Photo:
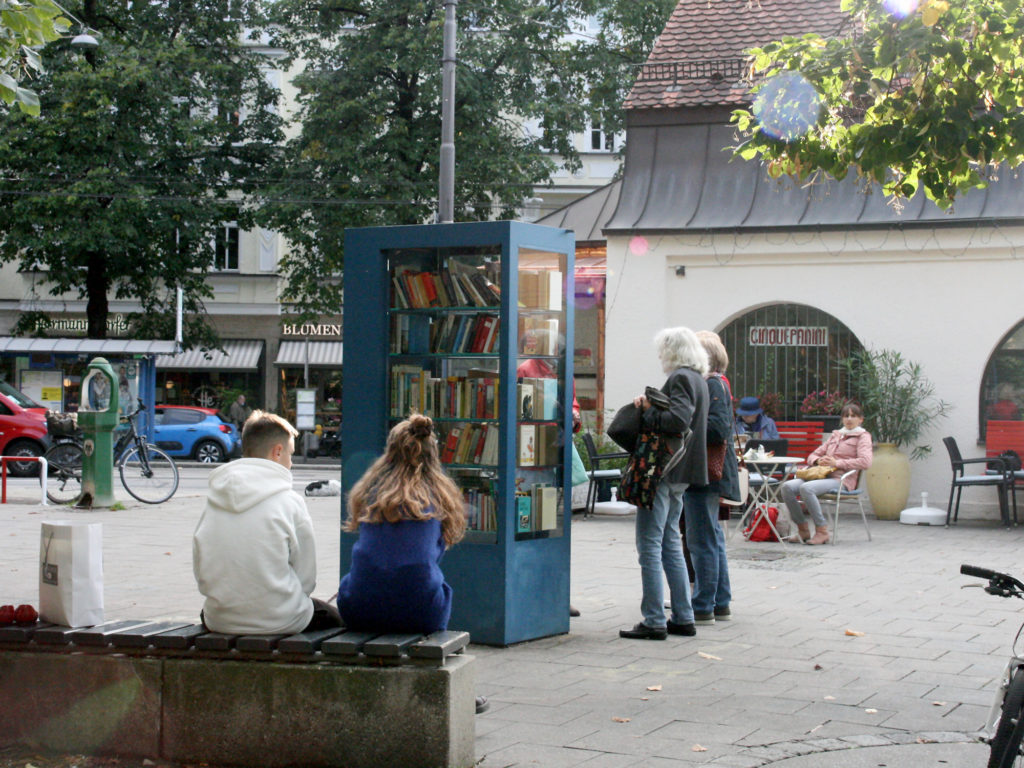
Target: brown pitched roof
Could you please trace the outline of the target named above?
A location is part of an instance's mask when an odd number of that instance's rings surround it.
[[[840,12],[840,0],[680,0],[625,102],[626,109],[643,109],[742,104],[746,99],[747,87],[741,81],[748,65],[742,51],[789,35],[796,36],[811,32],[832,36],[843,33],[848,18]]]

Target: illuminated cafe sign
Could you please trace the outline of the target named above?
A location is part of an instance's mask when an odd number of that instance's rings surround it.
[[[342,324],[320,323],[306,323],[304,324],[282,324],[282,336],[304,337],[317,336],[338,337],[342,336]]]
[[[754,326],[749,329],[748,342],[750,346],[828,346],[829,336],[827,327],[768,326],[767,326]]]

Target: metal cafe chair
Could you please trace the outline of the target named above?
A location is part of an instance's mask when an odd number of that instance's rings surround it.
[[[975,486],[988,486],[997,488],[1002,520],[1006,527],[1010,526],[1008,503],[1008,495],[1013,493],[1013,517],[1016,524],[1017,518],[1014,475],[1006,469],[1005,460],[999,457],[962,458],[955,438],[951,437],[942,438],[950,458],[952,474],[949,502],[947,508],[946,525],[950,526],[950,517],[955,524],[957,519],[961,494],[964,487]],[[992,474],[966,474],[965,467],[971,464],[981,464],[988,468],[995,468],[996,472]]]
[[[618,452],[599,454],[592,435],[588,432],[583,432],[582,436],[590,467],[588,474],[590,479],[585,506],[584,518],[589,517],[593,515],[598,493],[598,481],[609,479],[621,480],[622,472],[619,468],[600,469],[600,462],[630,457],[629,452]]]
[[[840,505],[845,501],[851,503],[855,502],[858,506],[867,535],[868,540],[871,541],[871,533],[867,521],[863,503],[864,490],[862,486],[865,473],[858,470],[850,470],[842,475],[839,487],[836,491],[824,494],[819,497],[820,501],[836,502],[832,514],[832,527],[833,531],[831,541],[834,546],[838,537],[838,525]],[[847,477],[859,473],[856,488],[852,491],[845,488],[844,484]]]

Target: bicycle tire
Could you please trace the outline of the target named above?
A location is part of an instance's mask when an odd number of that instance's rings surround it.
[[[988,768],[1011,768],[1024,765],[1020,749],[1021,742],[1024,735],[1024,667],[1018,668],[1010,682],[1002,706],[1002,711],[995,735],[992,740]]]
[[[44,456],[48,464],[46,494],[49,502],[64,505],[74,503],[82,494],[82,468],[84,452],[81,446],[75,443],[60,443],[49,448]]]
[[[141,454],[137,445],[124,454],[118,464],[122,484],[129,494],[143,503],[158,504],[171,498],[177,490],[179,479],[178,469],[172,458],[154,445],[146,445],[146,455]]]

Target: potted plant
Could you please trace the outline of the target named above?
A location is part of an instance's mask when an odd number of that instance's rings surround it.
[[[882,519],[897,519],[908,499],[910,482],[910,459],[920,459],[931,451],[931,446],[918,442],[925,431],[935,420],[946,416],[952,407],[936,396],[934,386],[923,374],[919,364],[908,361],[897,350],[861,350],[838,362],[848,377],[848,386],[853,399],[861,405],[865,416],[864,426],[870,432],[875,443],[873,463],[867,474],[867,488],[876,516]],[[910,449],[910,458],[899,449]]]
[[[838,391],[831,392],[825,389],[809,393],[803,400],[800,407],[801,414],[814,421],[822,421],[826,434],[840,427],[840,415],[843,407],[850,399]]]

